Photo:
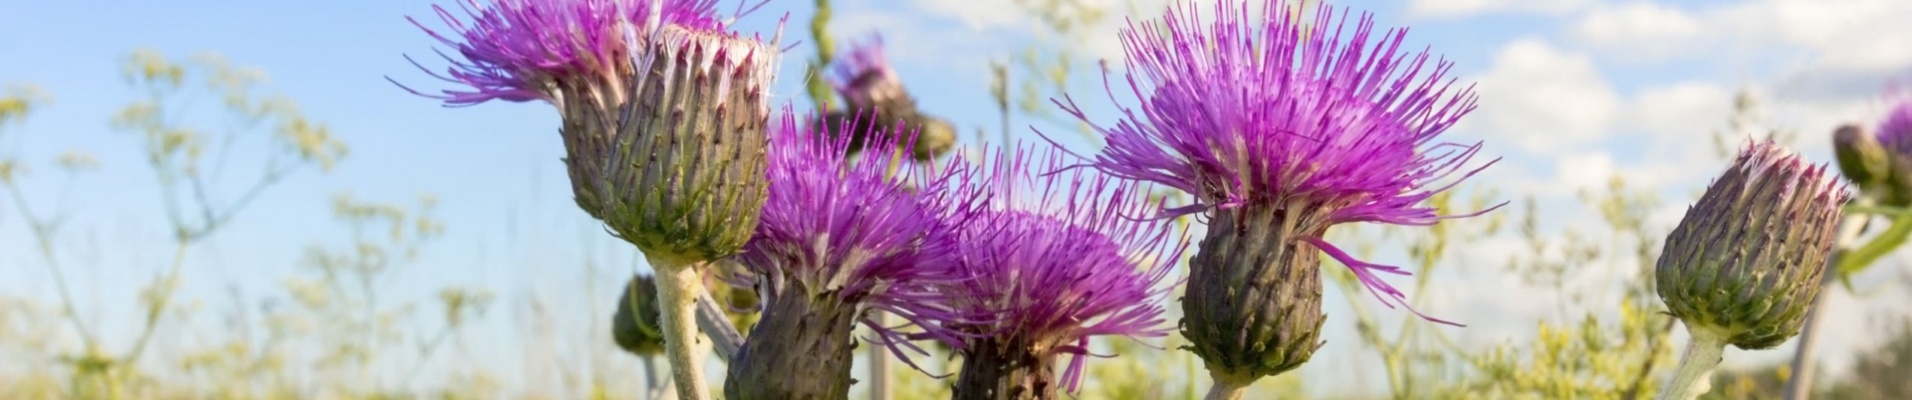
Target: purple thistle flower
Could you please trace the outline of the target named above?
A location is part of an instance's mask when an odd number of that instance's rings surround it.
[[[1109,335],[1151,337],[1167,335],[1161,300],[1177,282],[1164,282],[1188,241],[1185,236],[1175,241],[1169,221],[1140,218],[1158,204],[1149,202],[1141,185],[1079,170],[1036,175],[1062,168],[1061,151],[1033,157],[1028,149],[1014,148],[984,155],[985,165],[976,167],[965,186],[984,200],[973,207],[958,231],[960,265],[970,279],[953,286],[952,306],[971,315],[988,315],[993,320],[959,326],[973,335],[964,347],[965,362],[954,398],[993,398],[1015,392],[1035,398],[1051,398],[1059,383],[1073,393],[1081,380],[1090,337]],[[1056,357],[1066,354],[1074,356],[1059,382],[1052,376]]]
[[[1198,204],[1166,212],[1170,215],[1223,210],[1270,208],[1287,210],[1298,223],[1284,239],[1308,243],[1348,266],[1385,305],[1405,304],[1405,294],[1380,279],[1378,273],[1406,275],[1406,270],[1359,261],[1321,238],[1331,225],[1370,222],[1401,225],[1431,225],[1443,219],[1479,215],[1441,216],[1422,202],[1487,166],[1465,167],[1482,146],[1433,141],[1476,105],[1471,86],[1454,91],[1452,78],[1441,84],[1452,64],[1441,60],[1427,70],[1429,53],[1399,53],[1407,29],[1391,29],[1375,40],[1373,15],[1363,13],[1351,32],[1344,32],[1347,14],[1336,20],[1333,8],[1320,6],[1311,24],[1301,18],[1303,11],[1280,0],[1266,0],[1263,15],[1251,15],[1245,1],[1231,0],[1216,3],[1216,22],[1203,24],[1193,1],[1171,9],[1159,24],[1130,25],[1122,35],[1133,93],[1142,103],[1140,113],[1123,107],[1124,118],[1112,127],[1097,126],[1109,145],[1088,164],[1113,175],[1175,187],[1194,195]],[[1056,103],[1086,123],[1090,120],[1072,99]],[[1458,171],[1463,175],[1444,185],[1437,185]]]
[[[428,94],[400,85],[414,94],[443,100],[447,106],[470,106],[495,99],[516,102],[539,100],[553,102],[561,90],[597,87],[620,87],[631,71],[637,45],[629,31],[650,32],[666,24],[706,30],[724,30],[726,25],[715,14],[715,0],[553,0],[493,0],[487,5],[479,5],[476,0],[464,0],[459,5],[471,22],[464,22],[440,5],[432,8],[458,37],[450,37],[428,28],[410,16],[406,19],[443,44],[457,50],[459,58],[439,53],[450,64],[441,75],[407,57],[414,65],[437,79],[471,88],[441,90],[439,94]]]
[[[1912,157],[1912,97],[1900,101],[1894,106],[1883,121],[1879,124],[1877,134],[1878,139],[1885,148],[1902,157]]]
[[[878,340],[907,362],[902,350],[913,339],[929,338],[959,346],[961,335],[938,323],[968,320],[949,309],[940,288],[964,278],[957,266],[955,238],[944,218],[954,204],[950,185],[953,168],[940,173],[908,159],[883,157],[909,145],[912,135],[901,132],[856,133],[870,138],[871,152],[860,160],[845,159],[849,136],[811,130],[786,109],[781,126],[772,127],[768,174],[770,189],[756,234],[746,246],[740,260],[752,271],[766,310],[750,336],[779,339],[748,341],[731,365],[726,389],[732,398],[844,398],[849,391],[853,324],[862,323],[878,333]],[[903,327],[879,325],[873,310],[897,315],[923,332],[905,335],[897,330]],[[894,175],[891,171],[892,161],[903,163]],[[844,124],[837,130],[868,125]]]
[[[1868,132],[1861,125],[1849,124],[1838,127],[1832,136],[1833,148],[1839,172],[1859,190],[1861,197],[1885,206],[1902,207],[1912,203],[1912,98],[1902,94],[1873,132]]]
[[[846,108],[826,113],[820,123],[830,125],[853,123],[867,125],[841,131],[853,135],[849,149],[852,153],[860,151],[861,138],[854,135],[874,131],[904,130],[918,132],[912,152],[917,161],[929,161],[954,149],[955,129],[948,121],[922,112],[884,56],[882,37],[873,35],[867,41],[853,44],[848,51],[840,54],[831,64],[825,78],[844,101]]]
[[[889,65],[885,56],[881,36],[873,36],[866,42],[852,44],[851,48],[832,62],[826,79],[840,96],[854,109],[870,108],[896,101],[910,101],[897,74]]]

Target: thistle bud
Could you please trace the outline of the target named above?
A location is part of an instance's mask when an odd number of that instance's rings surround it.
[[[1747,145],[1730,169],[1713,182],[1667,238],[1656,268],[1657,291],[1672,313],[1694,331],[1707,331],[1742,349],[1763,349],[1777,346],[1797,334],[1808,309],[1817,296],[1843,206],[1849,196],[1824,165],[1814,166],[1780,145],[1766,142]]]
[[[642,356],[660,355],[664,351],[662,333],[659,323],[659,310],[657,306],[657,289],[655,280],[649,276],[638,275],[631,278],[617,301],[617,308],[613,319],[612,330],[614,340],[619,347],[635,355]]]
[[[642,72],[633,78],[625,105],[611,112],[586,113],[577,119],[566,113],[566,129],[588,129],[614,133],[594,201],[602,201],[601,219],[622,238],[638,246],[648,257],[693,260],[717,259],[737,252],[753,233],[766,196],[765,155],[769,89],[775,75],[776,48],[761,42],[717,31],[670,25],[638,43],[648,47],[634,63]]]
[[[1856,125],[1846,125],[1838,128],[1833,135],[1833,147],[1838,166],[1843,176],[1865,189],[1873,179],[1887,176],[1890,172],[1887,152],[1875,137]]]
[[[1855,125],[1842,126],[1834,133],[1833,144],[1842,174],[1854,184],[1866,198],[1887,206],[1900,207],[1912,205],[1912,101],[1901,101],[1877,127],[1876,133],[1866,133],[1862,127]]]
[[[1244,385],[1264,376],[1274,376],[1303,365],[1323,343],[1319,338],[1323,321],[1319,251],[1298,238],[1309,233],[1294,231],[1295,221],[1308,219],[1290,215],[1284,210],[1262,207],[1247,207],[1216,211],[1191,263],[1191,275],[1183,303],[1184,319],[1182,334],[1190,340],[1189,349],[1202,358],[1217,382]]]
[[[860,136],[871,132],[906,131],[915,135],[911,156],[915,160],[926,161],[947,153],[954,148],[955,129],[945,120],[922,113],[894,70],[887,63],[880,36],[871,40],[853,45],[851,50],[832,62],[829,80],[835,90],[846,102],[849,110],[828,113],[820,121],[828,132],[855,135],[849,139],[848,151],[853,154],[862,150],[864,138]]]
[[[559,110],[566,153],[565,159],[577,205],[653,259],[703,261],[735,253],[752,232],[763,200],[768,90],[773,81],[778,53],[775,46],[733,34],[715,13],[715,2],[704,0],[604,1],[536,1],[494,0],[483,4],[468,2],[470,22],[461,21],[442,7],[434,7],[456,35],[444,35],[420,25],[429,35],[457,49],[451,67],[433,76],[468,87],[430,94],[399,85],[415,94],[443,100],[447,106],[468,106],[493,100],[549,102]]]

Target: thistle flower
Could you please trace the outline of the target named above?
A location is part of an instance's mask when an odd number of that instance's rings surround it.
[[[1849,195],[1824,166],[1814,166],[1781,146],[1767,142],[1747,145],[1730,169],[1712,184],[1668,237],[1656,268],[1657,290],[1673,314],[1694,328],[1719,330],[1731,344],[1744,349],[1764,349],[1779,345],[1796,334],[1808,306],[1817,295],[1842,208]]]
[[[466,9],[473,21],[468,27],[439,7],[439,15],[460,32],[461,42],[425,29],[441,42],[458,48],[463,61],[446,57],[452,65],[442,79],[470,86],[472,90],[446,90],[437,96],[449,106],[468,105],[495,99],[514,101],[544,100],[556,106],[561,117],[567,167],[578,206],[643,252],[657,273],[661,324],[681,399],[708,399],[696,350],[697,331],[689,319],[701,288],[698,265],[738,252],[754,230],[766,194],[764,179],[768,89],[773,81],[778,52],[772,45],[731,33],[713,14],[714,0],[495,0],[482,10]]]
[[[1900,154],[1912,155],[1912,99],[1905,99],[1896,104],[1885,119],[1880,124],[1878,130],[1881,142],[1895,153]]]
[[[413,93],[444,100],[447,106],[468,106],[491,100],[522,101],[543,100],[556,106],[562,118],[567,166],[578,205],[647,252],[681,258],[706,259],[734,253],[748,237],[763,188],[760,176],[770,86],[778,53],[772,46],[733,34],[715,17],[715,0],[495,0],[487,6],[464,4],[471,23],[464,23],[440,6],[434,9],[458,34],[461,42],[418,24],[440,42],[456,48],[462,60],[446,56],[451,66],[435,77],[471,88],[442,90],[440,94]]]
[[[955,399],[1053,399],[1058,388],[1076,391],[1083,372],[1089,337],[1108,335],[1150,337],[1167,335],[1161,300],[1175,283],[1163,282],[1188,240],[1171,237],[1171,224],[1164,220],[1136,219],[1151,206],[1139,184],[1119,182],[1107,176],[1089,176],[1081,169],[1037,175],[1062,168],[1059,151],[1032,158],[1027,149],[1001,149],[967,185],[987,198],[958,229],[960,265],[968,277],[951,288],[951,304],[961,314],[990,316],[989,320],[952,324],[969,335],[962,349],[964,364],[954,390]],[[1058,359],[1065,354],[1074,356],[1059,381],[1054,374]]]
[[[1693,341],[1661,399],[1687,399],[1707,391],[1706,377],[1720,361],[1720,354],[1726,344],[1749,350],[1772,348],[1797,335],[1811,304],[1816,299],[1847,195],[1842,184],[1822,166],[1815,166],[1773,142],[1749,143],[1728,170],[1712,183],[1668,236],[1656,267],[1656,289],[1672,315],[1684,322]]]
[[[853,44],[850,50],[832,62],[827,80],[839,95],[853,108],[863,108],[894,104],[904,108],[914,108],[914,100],[905,90],[896,72],[888,64],[880,36],[873,36],[869,41]]]
[[[905,165],[898,174],[890,174],[891,157],[868,157],[846,164],[847,135],[809,131],[787,109],[781,126],[772,129],[769,194],[757,232],[740,258],[753,274],[764,305],[762,317],[750,336],[774,340],[748,340],[731,364],[725,390],[731,399],[844,399],[848,397],[855,324],[870,326],[900,357],[907,338],[892,327],[879,325],[872,312],[881,311],[896,315],[924,329],[917,336],[957,343],[956,335],[929,321],[960,320],[943,302],[937,287],[961,279],[953,256],[956,244],[943,217],[952,203],[948,173],[934,174],[924,165]],[[887,154],[911,144],[903,132],[867,132],[875,155]]]
[[[560,97],[615,96],[631,77],[637,50],[625,30],[649,31],[664,23],[706,30],[722,30],[726,26],[716,18],[715,0],[662,0],[655,11],[650,0],[494,0],[483,6],[472,0],[463,0],[459,5],[471,22],[463,22],[442,6],[432,7],[441,20],[455,31],[456,37],[443,35],[410,17],[406,19],[443,44],[454,48],[462,59],[439,53],[450,64],[441,75],[407,57],[415,66],[437,78],[470,89],[447,89],[433,95],[406,88],[416,94],[443,100],[446,106],[470,106],[493,100],[520,102],[539,100],[557,104]]]
[[[1841,173],[1859,188],[1864,196],[1885,205],[1896,207],[1912,206],[1912,98],[1898,103],[1878,126],[1876,136],[1866,133],[1862,127],[1855,125],[1841,126],[1834,134],[1834,150]]]
[[[898,74],[889,65],[884,53],[881,36],[874,36],[866,42],[854,43],[848,51],[832,62],[826,79],[848,106],[848,110],[828,113],[823,117],[823,123],[830,132],[852,134],[847,151],[854,154],[862,149],[864,138],[857,136],[864,133],[902,130],[919,132],[910,151],[915,160],[926,161],[953,150],[956,130],[945,120],[923,113],[903,86]]]
[[[1405,303],[1405,294],[1382,280],[1379,274],[1409,274],[1402,269],[1360,261],[1323,239],[1329,228],[1342,223],[1372,222],[1399,225],[1431,225],[1443,219],[1479,215],[1442,216],[1423,201],[1484,167],[1466,167],[1482,146],[1435,142],[1439,135],[1476,106],[1472,87],[1455,89],[1445,60],[1428,65],[1429,53],[1400,54],[1406,29],[1390,30],[1376,39],[1372,14],[1362,14],[1349,35],[1342,35],[1348,18],[1323,5],[1305,22],[1301,8],[1276,0],[1265,1],[1263,14],[1251,15],[1246,0],[1224,0],[1215,5],[1216,22],[1203,24],[1193,1],[1171,8],[1162,20],[1122,30],[1129,80],[1141,110],[1122,109],[1126,116],[1111,127],[1095,125],[1072,99],[1056,103],[1106,136],[1107,146],[1087,164],[1118,177],[1161,184],[1191,193],[1198,204],[1164,212],[1169,216],[1201,213],[1211,224],[1191,265],[1190,287],[1184,302],[1184,334],[1223,386],[1239,386],[1295,367],[1309,359],[1320,322],[1316,249],[1348,266],[1366,288],[1388,307]]]

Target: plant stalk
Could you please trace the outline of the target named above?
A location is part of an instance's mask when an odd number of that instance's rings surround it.
[[[870,400],[889,400],[891,396],[890,380],[891,376],[888,355],[882,346],[871,346],[867,354],[870,362],[871,374],[870,378],[872,383],[870,391]],[[889,322],[886,314],[879,311],[874,311],[879,326],[886,326]]]
[[[658,280],[658,305],[660,313],[660,322],[672,377],[680,400],[711,400],[710,390],[705,381],[702,361],[705,354],[700,348],[707,348],[707,341],[701,345],[699,330],[694,320],[697,312],[698,293],[702,292],[701,276],[696,269],[704,263],[700,261],[669,259],[647,255]]]
[[[1204,396],[1204,400],[1239,400],[1244,399],[1248,384],[1227,383],[1218,379],[1211,387],[1208,393]]]
[[[1692,400],[1710,390],[1712,374],[1721,361],[1727,338],[1713,330],[1701,328],[1697,329],[1688,325],[1690,340],[1680,362],[1676,368],[1672,380],[1662,390],[1659,400]]]
[[[712,346],[720,359],[727,363],[731,362],[744,343],[744,338],[719,307],[709,291],[700,289],[698,293],[696,316],[696,322],[700,328],[711,341]]]
[[[1821,324],[1826,305],[1825,296],[1835,281],[1847,253],[1852,249],[1870,216],[1862,213],[1854,213],[1846,216],[1841,224],[1839,236],[1835,239],[1834,250],[1828,258],[1827,264],[1829,270],[1821,275],[1820,294],[1809,306],[1801,331],[1796,341],[1795,355],[1790,365],[1791,376],[1787,381],[1784,393],[1784,400],[1806,400],[1810,398],[1816,366],[1817,341],[1815,340]]]

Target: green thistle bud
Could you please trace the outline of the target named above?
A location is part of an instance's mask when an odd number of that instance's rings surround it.
[[[1863,188],[1874,179],[1889,174],[1888,153],[1874,136],[1864,131],[1861,127],[1854,125],[1846,125],[1838,128],[1833,135],[1833,147],[1840,171],[1846,178],[1858,184]]]
[[[1880,141],[1878,137],[1855,125],[1846,125],[1838,128],[1833,135],[1833,148],[1841,173],[1866,196],[1884,205],[1902,207],[1912,203],[1912,159],[1897,156]]]
[[[620,237],[634,244],[652,259],[697,261],[717,259],[737,252],[754,232],[768,189],[765,178],[769,88],[775,75],[777,49],[762,42],[725,33],[670,25],[662,28],[641,45],[649,47],[635,64],[645,72],[635,76],[623,106],[611,112],[583,111],[574,117],[572,109],[590,110],[594,107],[570,107],[566,98],[566,128],[611,133],[596,139],[609,149],[597,176],[585,175],[587,188],[577,197],[580,204],[600,218]]]
[[[1672,313],[1694,331],[1705,330],[1742,349],[1763,349],[1777,346],[1797,334],[1810,304],[1816,299],[1843,206],[1848,198],[1843,186],[1821,165],[1815,167],[1780,145],[1766,142],[1748,145],[1726,173],[1713,182],[1667,238],[1656,268],[1657,291]]]
[[[1319,269],[1321,252],[1294,238],[1306,233],[1293,231],[1297,220],[1307,219],[1272,207],[1243,207],[1215,211],[1199,250],[1190,262],[1192,268],[1183,304],[1184,317],[1182,333],[1191,343],[1190,350],[1200,356],[1217,381],[1244,386],[1262,377],[1280,374],[1305,364],[1323,342],[1318,337],[1326,317],[1322,310],[1322,286]]]
[[[657,289],[655,280],[651,276],[637,275],[631,278],[617,302],[618,306],[613,321],[612,328],[613,338],[619,347],[631,353],[642,357],[663,354],[663,337],[659,322],[659,310],[657,306]]]

